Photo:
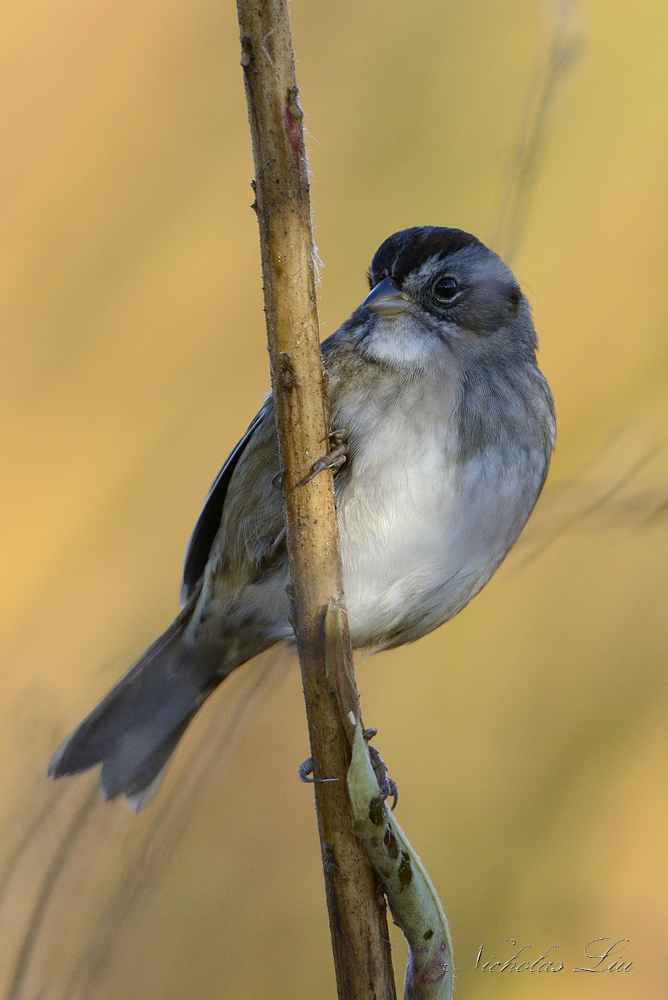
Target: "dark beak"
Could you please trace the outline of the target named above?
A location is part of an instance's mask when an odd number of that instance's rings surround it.
[[[395,285],[389,276],[374,287],[362,304],[365,307],[383,316],[391,316],[404,312],[410,307],[412,300]]]

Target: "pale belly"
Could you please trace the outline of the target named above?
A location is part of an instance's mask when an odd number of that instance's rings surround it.
[[[338,507],[345,588],[353,645],[383,647],[419,638],[456,614],[486,583],[518,536],[531,511],[543,480],[540,456],[522,451],[501,456],[487,452],[463,465],[444,460],[444,443],[436,441],[428,448],[423,437],[410,436],[402,449],[373,446],[355,457],[354,475],[339,494]]]

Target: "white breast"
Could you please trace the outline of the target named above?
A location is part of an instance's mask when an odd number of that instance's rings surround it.
[[[540,486],[538,457],[520,451],[512,457],[485,452],[463,465],[458,460],[451,408],[441,400],[440,413],[426,412],[423,405],[411,415],[392,407],[357,440],[351,476],[339,493],[338,503],[345,588],[354,645],[382,646],[417,638],[456,614],[487,581],[517,537],[532,508]]]

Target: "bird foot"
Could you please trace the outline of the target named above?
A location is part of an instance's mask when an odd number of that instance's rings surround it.
[[[298,772],[300,781],[307,783],[317,783],[338,781],[338,778],[310,777],[309,776],[313,771],[313,761],[312,757],[310,757],[300,765]]]
[[[387,768],[377,749],[368,743],[377,733],[377,729],[369,728],[362,733],[368,745],[371,763],[381,792],[379,804],[385,801],[391,796],[393,801],[391,808],[393,812],[398,802],[398,788],[396,782],[388,776]],[[298,772],[300,781],[307,783],[316,783],[337,781],[338,778],[309,777],[313,771],[313,759],[310,757],[300,765]]]
[[[328,438],[332,446],[327,454],[315,461],[311,472],[297,484],[296,489],[301,488],[309,482],[319,473],[330,468],[335,472],[344,464],[347,458],[348,447],[346,442],[347,432],[345,428],[329,433]]]
[[[368,742],[377,734],[377,729],[372,728],[364,731],[363,735],[368,745],[370,759],[381,793],[381,801],[386,801],[390,796],[394,799],[390,810],[394,811],[398,802],[398,787],[395,781],[389,777],[387,768],[377,749]]]

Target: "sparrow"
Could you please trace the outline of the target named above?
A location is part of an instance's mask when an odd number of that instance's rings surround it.
[[[345,450],[339,446],[335,489],[345,590],[353,647],[378,651],[417,640],[457,614],[485,585],[517,539],[542,490],[554,445],[556,425],[552,395],[536,361],[537,340],[528,302],[509,267],[474,236],[457,229],[427,226],[406,229],[387,238],[374,255],[368,275],[371,292],[343,325],[321,345],[332,427],[345,429]],[[289,583],[277,437],[271,396],[226,461],[209,492],[186,551],[181,594],[182,612],[56,751],[48,771],[54,777],[75,774],[101,763],[100,785],[106,800],[125,794],[132,809],[144,807],[155,792],[178,741],[204,700],[235,668],[280,641],[294,641],[286,589]]]

